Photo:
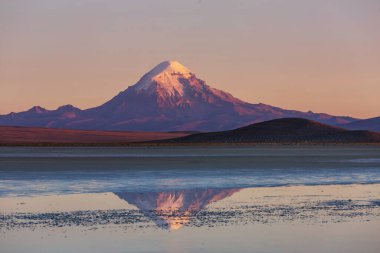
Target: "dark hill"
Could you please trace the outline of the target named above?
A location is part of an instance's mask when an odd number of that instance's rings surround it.
[[[186,136],[161,142],[182,143],[380,143],[380,134],[378,133],[367,131],[352,131],[341,128],[331,126],[314,121],[300,118],[285,118],[281,119],[277,119],[254,124],[248,126],[227,131],[203,133]]]

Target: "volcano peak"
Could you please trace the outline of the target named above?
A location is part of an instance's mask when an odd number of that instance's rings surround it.
[[[159,64],[148,73],[157,74],[155,75],[160,74],[164,72],[174,72],[184,74],[190,74],[191,72],[189,69],[177,61],[173,60],[168,60],[170,61],[166,61],[162,62]]]
[[[183,85],[180,80],[182,78],[190,78],[192,74],[190,70],[177,61],[171,60],[169,61],[165,61],[161,63],[156,66],[142,77],[134,87],[138,90],[149,90],[153,87],[158,87],[166,93],[172,95],[176,93],[183,95]]]

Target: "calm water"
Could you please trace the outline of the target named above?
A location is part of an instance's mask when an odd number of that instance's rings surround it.
[[[248,147],[210,147],[198,148],[179,147],[175,148],[0,148],[0,196],[20,196],[76,193],[114,192],[123,191],[149,191],[203,188],[225,188],[294,185],[346,184],[357,183],[380,183],[380,147],[313,147],[309,148],[295,147],[270,147],[266,148]]]
[[[303,252],[333,252],[340,253],[355,252],[380,253],[380,147],[174,147],[159,148],[0,148],[0,252],[29,252],[151,252],[159,253],[204,252],[269,252],[280,253]]]

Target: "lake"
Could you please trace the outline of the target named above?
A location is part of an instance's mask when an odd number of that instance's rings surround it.
[[[95,148],[75,147],[48,148],[22,147],[0,148],[0,252],[215,252],[380,252],[380,157],[380,148],[367,146],[323,146],[319,147],[281,146],[252,147],[248,146],[219,146],[215,147],[124,147]]]

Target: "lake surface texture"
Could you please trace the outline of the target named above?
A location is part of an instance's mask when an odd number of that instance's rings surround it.
[[[159,253],[204,252],[269,252],[273,253],[308,252],[355,252],[380,253],[380,147],[248,147],[228,146],[222,147],[166,147],[102,148],[0,148],[0,252],[155,252]]]

